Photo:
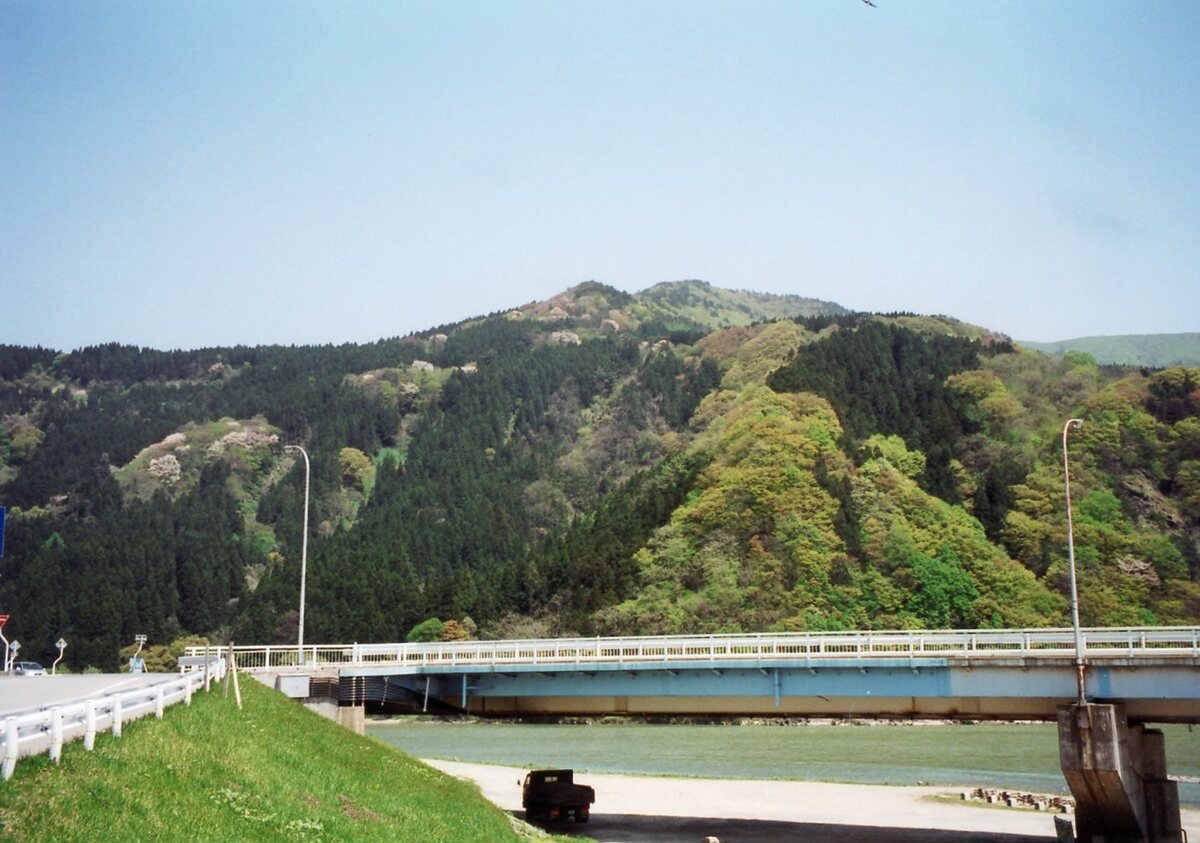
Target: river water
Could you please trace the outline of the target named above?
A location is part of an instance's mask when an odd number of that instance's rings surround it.
[[[528,767],[562,767],[591,772],[723,778],[785,779],[902,785],[982,786],[1067,794],[1067,788],[1059,767],[1056,726],[1052,724],[921,724],[657,725],[629,722],[576,725],[438,721],[405,719],[368,724],[368,733],[414,756]],[[1172,776],[1200,779],[1200,728],[1190,732],[1186,726],[1165,726],[1168,769]],[[1189,807],[1200,808],[1200,782],[1180,782],[1180,800]]]

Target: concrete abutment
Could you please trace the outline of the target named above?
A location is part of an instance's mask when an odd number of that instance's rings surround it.
[[[1119,704],[1086,703],[1060,706],[1057,711],[1061,767],[1076,802],[1075,838],[1082,843],[1183,843],[1177,784],[1167,779],[1164,738],[1160,731],[1128,723],[1124,707]]]

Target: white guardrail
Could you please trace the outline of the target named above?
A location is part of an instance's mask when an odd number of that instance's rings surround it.
[[[214,657],[205,671],[202,663],[184,669],[189,672],[169,676],[131,690],[59,705],[6,717],[0,735],[3,780],[11,779],[19,758],[47,752],[53,761],[59,762],[64,743],[82,738],[86,750],[92,751],[97,732],[110,731],[119,738],[124,724],[152,713],[161,720],[165,707],[182,701],[190,705],[192,694],[225,676],[225,662]]]
[[[295,646],[234,646],[234,655],[238,669],[257,670],[296,667],[358,667],[395,665],[406,669],[473,666],[622,664],[702,661],[793,660],[800,664],[837,659],[939,658],[953,661],[1016,658],[1073,658],[1075,642],[1073,629],[1052,629],[935,631],[876,631],[816,633],[466,641],[461,642],[321,645],[305,645],[302,659]],[[1200,627],[1150,627],[1142,628],[1093,628],[1082,630],[1086,657],[1095,660],[1154,657],[1200,659]],[[228,648],[219,647],[215,652],[223,657]]]

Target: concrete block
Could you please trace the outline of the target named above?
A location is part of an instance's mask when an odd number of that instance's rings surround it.
[[[295,699],[307,699],[310,695],[310,678],[308,674],[279,674],[276,679],[276,688],[287,697]]]
[[[339,706],[337,709],[337,720],[340,725],[358,734],[365,734],[365,706]]]

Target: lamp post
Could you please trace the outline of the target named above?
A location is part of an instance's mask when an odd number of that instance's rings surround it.
[[[309,457],[305,449],[298,445],[286,445],[283,450],[297,450],[303,455],[305,466],[305,489],[303,518],[302,551],[298,635],[298,664],[303,664],[304,629],[306,584],[306,563],[308,524],[310,467]]]
[[[147,635],[143,634],[135,634],[135,641],[137,648],[135,652],[129,659],[129,672],[132,674],[140,674],[144,672],[144,661],[140,657],[140,653],[147,641]]]
[[[1078,705],[1086,705],[1086,694],[1084,648],[1083,639],[1080,625],[1076,569],[1073,544],[1073,527],[1070,492],[1067,441],[1069,430],[1082,428],[1083,419],[1071,418],[1065,423],[1062,435],[1065,498],[1066,502],[1068,547],[1072,621],[1074,633],[1076,657],[1075,659],[1078,684]]]
[[[56,642],[56,646],[59,650],[58,658],[53,662],[51,673],[52,675],[56,675],[57,664],[61,661],[64,655],[65,648],[67,647],[68,643],[64,638],[60,637]]]

